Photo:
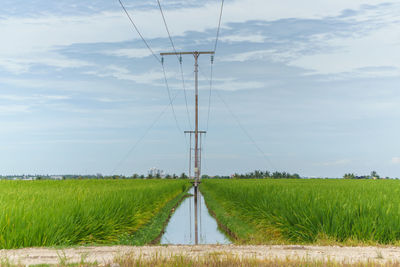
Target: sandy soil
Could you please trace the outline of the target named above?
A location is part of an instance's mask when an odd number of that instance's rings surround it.
[[[245,258],[270,259],[278,258],[283,259],[289,258],[293,259],[314,260],[331,260],[339,262],[357,263],[366,261],[383,263],[390,262],[400,262],[400,247],[347,247],[325,246],[251,246],[217,245],[181,246],[172,245],[170,246],[150,246],[138,247],[122,246],[100,247],[86,247],[62,249],[34,248],[11,250],[0,250],[0,257],[3,263],[6,261],[12,264],[30,265],[33,264],[57,264],[63,262],[73,263],[86,262],[96,262],[101,265],[113,262],[114,259],[128,255],[144,259],[156,256],[169,257],[173,255],[193,257],[206,256],[210,254],[219,255],[231,255],[235,257]]]

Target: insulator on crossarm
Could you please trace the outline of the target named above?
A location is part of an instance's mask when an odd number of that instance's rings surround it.
[[[180,54],[179,61],[181,65],[182,63],[182,56]]]
[[[161,64],[164,65],[164,57],[161,57]]]
[[[211,64],[215,63],[214,62],[214,55],[211,55]]]

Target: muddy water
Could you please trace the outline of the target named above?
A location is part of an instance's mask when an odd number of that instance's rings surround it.
[[[194,196],[186,198],[176,210],[172,216],[166,228],[161,240],[161,244],[182,244],[191,245],[195,244],[195,226],[194,213],[195,215]],[[218,225],[214,218],[210,215],[204,202],[204,199],[200,192],[198,192],[198,233],[198,244],[231,244],[230,240],[218,229]],[[190,194],[194,194],[194,189],[192,188],[189,192]]]

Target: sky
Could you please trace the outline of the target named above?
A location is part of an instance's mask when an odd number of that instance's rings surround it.
[[[210,94],[211,56],[203,55],[199,58],[200,130],[208,130],[203,140],[202,174],[227,175],[257,170],[284,171],[310,177],[342,177],[344,173],[368,174],[375,169],[381,176],[400,177],[400,144],[399,140],[400,88],[400,5],[399,1],[365,0],[280,0],[226,0],[213,69],[212,89]],[[116,0],[79,1],[75,0],[1,0],[0,13],[0,175],[19,174],[145,174],[153,167],[177,174],[189,171],[189,137],[183,134],[183,130],[194,130],[194,58],[184,55],[182,64],[186,93],[186,101],[177,57],[164,57],[164,64],[174,110],[173,114],[161,66],[143,43]],[[216,0],[160,0],[175,47],[177,51],[214,50],[221,2]],[[140,31],[156,54],[173,51],[156,0],[123,1]]]

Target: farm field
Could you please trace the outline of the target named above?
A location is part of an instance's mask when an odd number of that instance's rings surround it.
[[[190,185],[187,181],[144,180],[66,180],[64,181],[0,181],[0,249],[31,247],[83,245],[92,244],[117,244],[144,245],[154,240],[161,232],[172,208],[186,192]]]
[[[400,241],[400,182],[395,180],[297,180],[280,180],[265,179],[261,180],[203,180],[200,189],[203,194],[207,204],[218,220],[234,238],[236,244],[308,244],[331,245],[335,244],[344,245],[398,245]]]

